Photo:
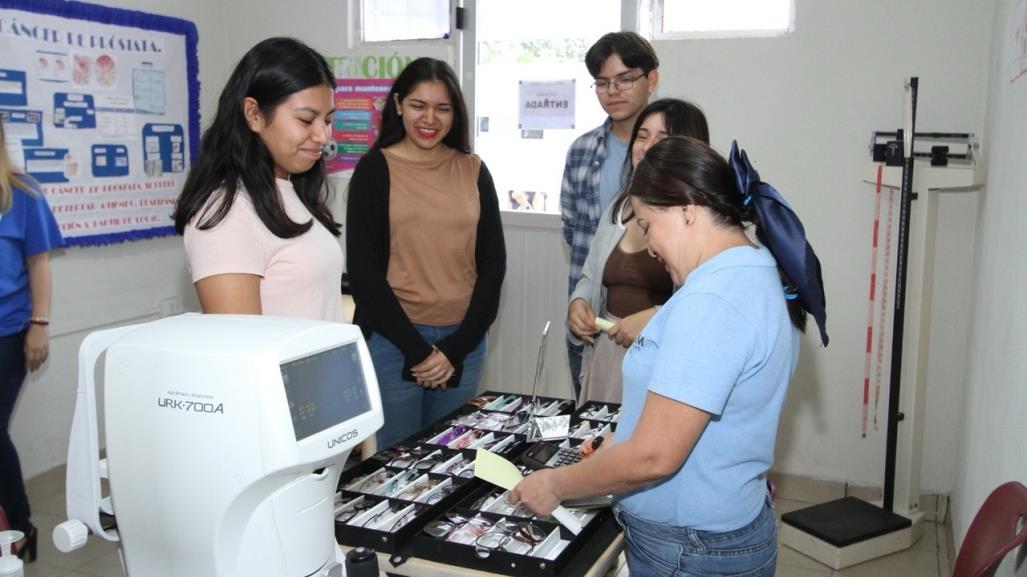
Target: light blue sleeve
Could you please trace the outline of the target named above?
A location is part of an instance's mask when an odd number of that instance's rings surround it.
[[[756,341],[756,328],[732,306],[719,296],[709,293],[694,293],[687,296],[669,311],[659,337],[659,351],[648,389],[653,392],[719,416],[724,409],[733,389],[752,357]]]

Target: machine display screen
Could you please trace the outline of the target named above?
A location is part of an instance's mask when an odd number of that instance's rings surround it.
[[[356,342],[281,364],[282,376],[297,442],[370,410],[370,400]]]

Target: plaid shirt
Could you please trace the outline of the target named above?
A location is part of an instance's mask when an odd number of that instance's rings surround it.
[[[564,240],[570,248],[570,266],[568,295],[573,292],[579,278],[603,209],[600,205],[600,179],[602,165],[607,153],[606,142],[612,128],[612,120],[608,118],[604,124],[584,134],[575,140],[568,150],[561,188],[561,218]]]

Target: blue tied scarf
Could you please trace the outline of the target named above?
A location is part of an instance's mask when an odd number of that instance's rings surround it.
[[[786,288],[786,299],[799,298],[803,306],[816,320],[823,345],[827,347],[829,339],[826,329],[826,302],[820,262],[806,238],[802,223],[783,197],[773,186],[761,181],[758,172],[750,163],[745,152],[738,148],[737,141],[732,141],[729,163],[735,175],[738,189],[744,197],[743,203],[747,206],[754,201],[762,231],[769,249],[779,265],[783,269],[795,287]]]

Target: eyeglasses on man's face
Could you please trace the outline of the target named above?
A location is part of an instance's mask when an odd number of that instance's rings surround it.
[[[631,89],[636,81],[648,76],[648,73],[643,72],[635,76],[630,76],[630,73],[623,74],[613,79],[601,78],[596,78],[592,86],[597,93],[609,92],[611,87],[615,87],[618,92],[622,92]]]

